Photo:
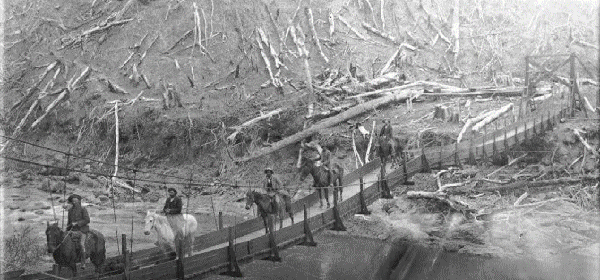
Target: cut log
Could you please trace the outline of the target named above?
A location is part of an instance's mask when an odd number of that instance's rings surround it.
[[[581,131],[578,129],[573,129],[574,134],[577,136],[580,141],[585,147],[588,150],[595,156],[598,156],[598,154],[593,147],[591,147],[583,137],[582,138]]]
[[[591,104],[589,100],[584,96],[583,98],[585,102],[586,106],[587,109],[591,112],[598,112],[596,111],[600,110],[599,108],[594,108]]]
[[[359,39],[366,40],[366,38],[362,35],[355,29],[342,17],[338,15],[338,19],[352,31]]]
[[[308,7],[305,8],[305,12],[307,19],[308,23],[310,32],[313,38],[313,41],[317,48],[321,57],[322,57],[325,62],[325,63],[329,63],[329,60],[324,53],[317,34],[314,24],[314,22],[312,10]]]
[[[269,59],[266,53],[262,43],[260,39],[260,35],[257,33],[256,41],[259,47],[259,50],[265,64],[265,66],[268,72],[271,82],[271,84],[277,88],[281,88],[283,86],[282,85],[278,78],[276,78],[271,68],[271,64]]]
[[[262,28],[258,27],[257,29],[261,39],[265,46],[269,48],[269,52],[275,63],[275,68],[278,69],[282,66],[285,68],[285,66],[281,61],[277,53],[270,42],[268,38],[264,32]]]
[[[360,165],[361,166],[363,166],[364,165],[360,155],[358,152],[356,145],[355,138],[355,131],[357,130],[353,130],[352,133],[352,146],[355,157]],[[358,166],[357,167],[358,169]]]
[[[261,112],[261,116],[249,120],[238,126],[232,127],[232,128],[236,130],[226,138],[230,141],[233,142],[237,134],[243,129],[261,120],[270,118],[273,116],[278,114],[282,112],[283,110],[284,109],[280,108],[265,114],[262,114]]]
[[[478,117],[468,119],[467,121],[463,127],[457,138],[457,141],[459,144],[462,139],[464,134],[468,131],[470,132],[473,125],[489,116],[489,114],[493,113],[493,111],[488,111],[490,112],[484,112],[477,116]]]
[[[391,35],[383,31],[381,31],[372,26],[365,22],[363,22],[362,25],[365,29],[374,34],[393,43],[393,44],[397,45],[401,44],[400,40],[399,40]]]
[[[315,124],[311,127],[285,138],[270,146],[254,152],[248,156],[236,161],[245,162],[266,155],[300,141],[305,138],[310,136],[324,129],[326,129],[344,121],[368,111],[376,109],[378,107],[394,101],[401,101],[409,97],[411,93],[408,91],[402,91],[402,90],[389,95],[357,105],[334,117],[326,119],[320,122]]]
[[[378,77],[361,83],[348,85],[349,86],[342,86],[342,89],[347,93],[352,95],[362,93],[369,91],[378,89],[401,81],[401,80],[405,80],[405,75],[397,72],[390,72]]]
[[[335,25],[333,13],[330,10],[328,18],[329,24],[329,37],[331,38],[333,35],[335,31]]]
[[[116,186],[122,188],[127,189],[133,192],[137,193],[141,193],[141,190],[132,187],[124,181],[118,178],[113,178],[113,187]]]
[[[31,129],[34,129],[41,121],[47,117],[47,116],[63,99],[70,92],[68,88],[63,88],[61,93],[46,109],[43,115],[38,118],[31,126]]]
[[[473,126],[473,131],[478,131],[486,125],[490,123],[504,115],[510,113],[513,107],[513,103],[510,103],[497,110],[491,112],[482,120]]]
[[[422,92],[423,85],[419,82],[414,82],[409,84],[408,84],[391,88],[386,88],[364,93],[351,96],[350,96],[346,98],[356,99],[373,96],[376,95],[385,95],[390,94],[395,91],[402,90],[411,89],[416,90],[421,92],[419,95],[423,93]],[[411,97],[416,99],[416,96]]]
[[[42,83],[48,74],[55,68],[60,66],[60,61],[56,60],[47,66],[44,72],[40,75],[38,80],[35,85],[29,88],[26,95],[19,101],[12,106],[9,112],[9,116],[13,114],[15,109],[19,108],[19,107],[27,102],[39,88]]]
[[[410,50],[412,51],[416,50],[416,48],[408,44],[404,43],[401,43],[396,52],[390,57],[384,66],[381,70],[379,74],[380,76],[384,74],[390,70],[392,63],[396,60],[398,56],[405,48]]]
[[[554,185],[569,184],[578,183],[582,181],[582,178],[559,178],[557,179],[548,180],[532,181],[521,181],[494,187],[484,188],[476,191],[483,192],[510,191],[511,190],[526,188],[536,188]]]
[[[365,156],[365,163],[371,162],[370,161],[369,156],[370,158],[370,153],[374,137],[375,133],[375,129],[376,121],[373,121],[373,123],[370,137]]]
[[[298,35],[302,35],[304,37],[302,30],[298,28],[298,34],[296,34],[296,27],[290,26],[289,30],[293,40],[298,50],[299,55],[301,56],[304,62],[304,66],[306,75],[307,82],[309,89],[309,106],[311,106],[316,100],[313,87],[312,76],[310,66],[308,61],[309,53],[305,46],[304,40]]]
[[[463,202],[455,200],[442,193],[435,192],[413,191],[407,191],[407,198],[416,199],[424,198],[427,199],[432,199],[443,203],[455,210],[465,214],[473,214],[476,210],[469,207],[469,205]]]

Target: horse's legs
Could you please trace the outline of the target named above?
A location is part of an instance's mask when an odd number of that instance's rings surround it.
[[[73,263],[69,264],[70,269],[71,267],[73,277],[77,277],[77,267],[75,262],[71,262]]]

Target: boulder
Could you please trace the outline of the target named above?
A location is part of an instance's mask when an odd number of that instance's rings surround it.
[[[10,203],[5,207],[11,210],[16,210],[20,208],[21,207],[17,204],[13,202],[14,203]]]
[[[34,213],[38,215],[43,215],[44,213],[44,211],[42,210],[36,210]]]
[[[42,185],[37,188],[39,189],[46,192],[57,193],[62,193],[66,186],[66,183],[63,181],[53,181],[48,184],[46,183],[40,184]]]
[[[83,187],[85,187],[95,189],[99,188],[99,185],[97,180],[94,180],[85,174],[81,174],[80,176],[79,174],[79,185]]]
[[[98,200],[102,203],[106,203],[110,201],[109,197],[105,195],[100,195],[99,197],[98,195]]]

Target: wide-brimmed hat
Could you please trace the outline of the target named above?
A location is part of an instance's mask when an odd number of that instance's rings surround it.
[[[272,167],[266,167],[264,170],[265,173],[271,172],[272,175],[274,172]]]
[[[67,201],[70,203],[72,203],[72,199],[75,198],[79,199],[80,202],[82,199],[83,198],[79,195],[75,194],[71,194],[68,198]]]
[[[167,190],[168,192],[172,191],[175,192],[176,195],[178,193],[176,189],[171,187],[172,188],[168,188]]]

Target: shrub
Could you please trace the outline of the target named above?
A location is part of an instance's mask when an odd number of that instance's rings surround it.
[[[10,271],[22,269],[32,266],[40,262],[45,252],[45,246],[41,244],[40,238],[35,235],[34,227],[27,225],[15,230],[15,232],[12,236],[8,237],[4,240],[5,250],[5,271]]]

